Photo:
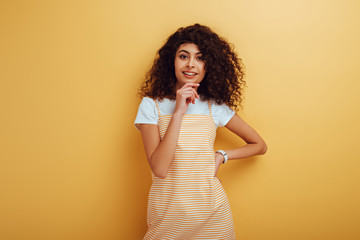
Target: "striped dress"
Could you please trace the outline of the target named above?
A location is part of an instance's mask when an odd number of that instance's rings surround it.
[[[215,164],[214,151],[213,147],[216,134],[216,126],[212,116],[210,102],[208,103],[210,115],[192,114],[185,114],[182,121],[177,145],[174,158],[169,168],[167,176],[164,178],[157,177],[152,174],[152,184],[150,189],[148,198],[147,221],[148,229],[143,240],[153,239],[160,240],[174,239],[179,240],[205,239],[208,240],[229,240],[236,239],[235,235],[232,215],[227,196],[218,178],[214,177],[215,171]],[[159,118],[158,123],[161,141],[163,139],[172,116],[173,115],[161,115],[158,104],[155,100]]]

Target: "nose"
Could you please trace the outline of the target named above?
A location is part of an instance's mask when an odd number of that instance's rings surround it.
[[[188,60],[187,65],[189,68],[193,68],[194,66],[194,58],[193,57],[189,57]]]

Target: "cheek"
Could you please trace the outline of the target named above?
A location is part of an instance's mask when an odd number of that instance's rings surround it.
[[[175,64],[175,69],[176,71],[180,71],[184,66],[184,65],[182,61],[175,61],[174,66]]]
[[[205,68],[205,64],[202,64],[201,66],[201,70],[204,75],[206,72]]]

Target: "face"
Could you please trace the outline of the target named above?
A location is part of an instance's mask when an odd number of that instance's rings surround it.
[[[189,82],[194,83],[200,83],[203,79],[206,73],[205,68],[205,63],[202,57],[202,53],[199,50],[197,45],[193,43],[187,43],[180,45],[176,52],[175,59],[175,73],[177,80],[177,90],[184,84]]]

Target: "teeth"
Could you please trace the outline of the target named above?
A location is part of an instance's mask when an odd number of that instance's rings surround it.
[[[192,76],[196,74],[197,73],[184,72],[184,74]]]

